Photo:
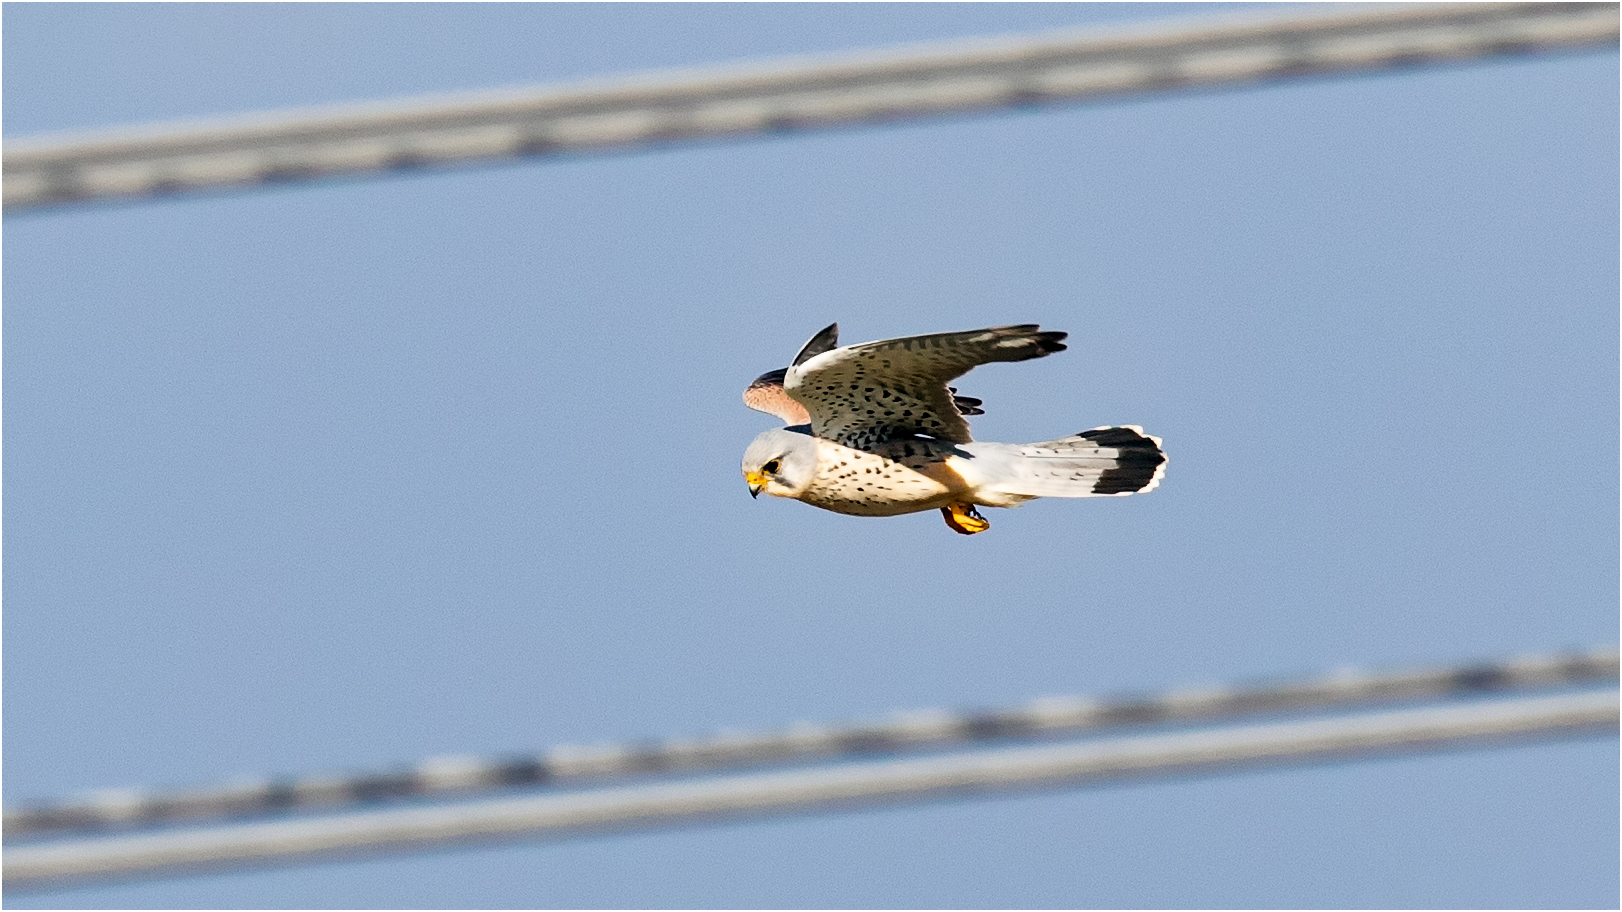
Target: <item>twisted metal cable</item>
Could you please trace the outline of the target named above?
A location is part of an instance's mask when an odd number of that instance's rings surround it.
[[[1014,739],[1071,736],[1160,724],[1204,722],[1302,710],[1320,710],[1591,684],[1619,679],[1619,652],[1611,649],[1566,655],[1535,656],[1441,668],[1369,674],[1346,672],[1304,681],[1188,690],[1109,699],[1053,698],[1010,709],[962,713],[931,711],[902,714],[888,721],[840,727],[803,724],[784,731],[592,747],[560,747],[539,755],[501,759],[434,758],[408,768],[348,776],[316,776],[174,792],[106,791],[78,799],[5,810],[5,840],[176,823],[204,823],[296,810],[331,810],[420,797],[467,797],[527,786],[596,784],[662,774],[727,771],[813,760],[865,758]]]
[[[1523,2],[1342,5],[1177,19],[1155,24],[904,47],[883,51],[534,88],[257,114],[217,120],[8,141],[3,152],[3,202],[8,211],[97,200],[139,198],[418,169],[449,164],[580,153],[1046,104],[1617,45],[1619,20],[1616,4]]]
[[[1526,741],[1611,734],[1618,728],[1618,697],[1614,690],[1452,705],[1333,718],[1001,750],[614,789],[521,797],[444,807],[402,809],[175,833],[163,833],[6,849],[3,881],[8,890],[52,887],[86,881],[225,870],[279,863],[303,863],[517,838],[561,838],[823,810],[849,810],[891,803],[1224,771]]]

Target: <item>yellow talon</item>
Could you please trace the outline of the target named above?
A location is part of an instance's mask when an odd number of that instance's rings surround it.
[[[991,524],[977,512],[972,503],[956,502],[940,509],[948,526],[960,534],[970,535],[985,531]]]

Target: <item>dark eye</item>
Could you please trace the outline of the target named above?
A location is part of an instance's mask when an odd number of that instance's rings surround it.
[[[776,473],[780,467],[780,461],[775,459],[770,461],[769,461],[762,466],[762,471],[765,473]]]

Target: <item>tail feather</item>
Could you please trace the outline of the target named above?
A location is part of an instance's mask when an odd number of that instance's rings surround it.
[[[1101,427],[1056,440],[1010,447],[1002,455],[1000,470],[988,486],[997,493],[1018,497],[1069,497],[1116,496],[1153,491],[1164,475],[1166,460],[1159,438],[1144,434],[1139,426]]]

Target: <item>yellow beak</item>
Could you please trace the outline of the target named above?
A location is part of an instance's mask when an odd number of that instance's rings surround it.
[[[744,475],[752,497],[757,498],[760,492],[765,488],[766,482],[765,476],[758,472],[745,472]]]

